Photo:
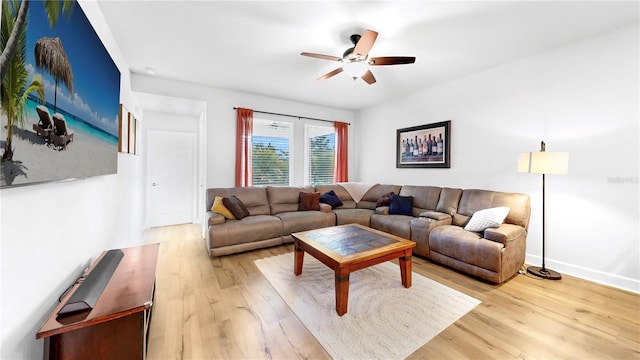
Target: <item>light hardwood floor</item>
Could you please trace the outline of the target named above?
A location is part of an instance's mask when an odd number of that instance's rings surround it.
[[[145,243],[161,242],[157,270],[156,291],[148,351],[148,359],[328,359],[328,354],[299,321],[252,262],[257,259],[293,251],[292,244],[228,256],[211,258],[207,254],[199,225],[181,225],[150,229],[145,232]],[[481,304],[412,354],[409,359],[640,359],[640,295],[566,276],[559,281],[546,281],[520,274],[499,286],[483,282],[418,257],[413,256],[413,271],[481,300]]]

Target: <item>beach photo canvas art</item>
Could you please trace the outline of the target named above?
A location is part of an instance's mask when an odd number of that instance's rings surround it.
[[[11,54],[10,35],[14,27],[18,28],[16,46],[7,63],[2,64],[2,75],[0,125],[0,151],[2,155],[0,166],[0,188],[112,174],[117,172],[120,90],[120,72],[81,8],[76,1],[30,1],[24,23],[19,22],[21,1],[2,1],[1,50]]]

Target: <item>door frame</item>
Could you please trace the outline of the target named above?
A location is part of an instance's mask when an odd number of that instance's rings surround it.
[[[139,101],[144,113],[145,124],[143,135],[145,144],[146,144],[148,131],[153,130],[163,130],[176,132],[185,130],[181,123],[167,124],[160,124],[153,121],[153,116],[148,112],[160,113],[166,115],[188,116],[192,118],[197,118],[198,123],[194,131],[189,132],[196,132],[197,150],[196,156],[197,166],[197,172],[196,176],[197,184],[196,193],[194,203],[196,207],[192,222],[196,224],[200,224],[204,235],[205,223],[204,225],[206,200],[205,198],[206,188],[206,165],[207,157],[206,150],[207,142],[206,133],[207,105],[206,101],[200,100],[181,98],[156,94],[139,92],[135,92],[136,97]],[[147,213],[147,201],[148,203],[147,185],[149,181],[149,174],[147,174],[147,158],[148,154],[143,154],[144,159],[144,177],[145,181],[144,192],[145,196],[144,201],[144,214],[145,228],[149,228],[149,217]]]

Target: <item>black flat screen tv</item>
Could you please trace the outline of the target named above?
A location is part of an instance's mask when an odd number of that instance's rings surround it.
[[[26,76],[25,90],[35,81],[40,80],[46,98],[41,99],[37,91],[29,92],[19,110],[23,111],[21,120],[14,116],[9,127],[9,111],[5,111],[4,101],[1,115],[0,153],[4,156],[0,166],[0,188],[112,174],[117,172],[120,89],[120,72],[78,3],[73,0],[71,12],[62,11],[56,23],[52,27],[43,1],[30,1],[26,20],[23,60],[16,64],[19,70],[23,65]],[[3,1],[3,16],[12,15],[14,19],[19,11],[11,8],[11,2]],[[3,33],[13,26],[10,20],[2,19]],[[3,85],[7,76],[20,76],[13,72],[8,72],[3,79]],[[9,148],[11,156],[6,156]]]

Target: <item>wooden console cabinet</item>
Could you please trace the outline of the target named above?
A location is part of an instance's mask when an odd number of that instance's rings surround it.
[[[89,311],[62,316],[58,316],[59,311],[82,283],[77,283],[62,300],[36,334],[37,339],[44,338],[44,359],[145,359],[148,333],[155,290],[155,275],[159,244],[151,244],[142,246],[121,249],[124,255],[93,308]],[[87,274],[89,274],[105,253],[104,251],[93,263]]]

